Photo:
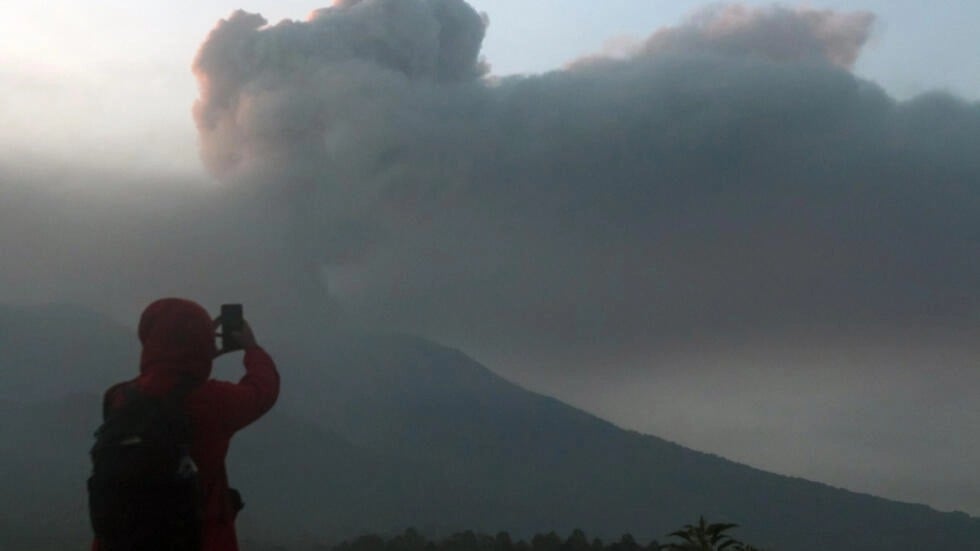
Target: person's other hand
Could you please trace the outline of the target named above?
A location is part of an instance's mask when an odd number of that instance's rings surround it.
[[[215,358],[227,353],[258,346],[252,330],[248,322],[243,320],[243,327],[241,331],[231,332],[227,335],[240,346],[232,349],[221,348],[215,350]],[[222,344],[225,342],[224,333],[216,331],[221,325],[221,317],[214,319],[215,337],[222,337]]]

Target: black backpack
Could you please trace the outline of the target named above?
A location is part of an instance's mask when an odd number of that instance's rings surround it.
[[[103,551],[199,551],[201,547],[201,533],[203,500],[196,466],[188,453],[191,436],[190,422],[182,410],[182,404],[190,389],[190,385],[182,384],[165,398],[148,397],[128,383],[121,388],[125,391],[125,401],[121,407],[114,409],[103,403],[103,423],[95,433],[96,441],[91,451],[93,470],[88,482],[89,512],[93,529]]]

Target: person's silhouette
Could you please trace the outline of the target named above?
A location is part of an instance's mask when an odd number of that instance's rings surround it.
[[[184,396],[181,408],[190,422],[191,432],[189,453],[198,470],[202,499],[201,551],[238,551],[234,522],[242,501],[235,490],[229,489],[225,461],[232,436],[267,412],[277,401],[280,386],[279,375],[272,359],[257,343],[249,325],[244,323],[242,330],[232,335],[244,351],[245,375],[236,383],[210,380],[212,360],[223,352],[215,346],[216,324],[205,309],[192,301],[174,298],[156,300],[146,308],[140,319],[138,333],[143,346],[138,378],[109,387],[104,396],[103,411],[107,416],[125,405],[135,392],[143,396],[164,398],[178,391]],[[92,548],[97,551],[112,551],[97,536]]]

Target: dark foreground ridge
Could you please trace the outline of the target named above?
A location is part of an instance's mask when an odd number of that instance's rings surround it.
[[[941,549],[980,550],[980,519],[846,491],[806,480],[775,475],[617,427],[560,402],[516,387],[457,351],[415,337],[349,334],[274,340],[267,342],[282,367],[285,386],[280,407],[234,441],[229,468],[246,501],[238,526],[245,545],[278,545],[286,549],[305,549],[370,533],[397,534],[410,525],[434,539],[465,530],[491,534],[506,531],[517,540],[552,531],[567,534],[578,528],[610,541],[632,533],[638,542],[658,539],[703,515],[713,522],[737,522],[739,539],[768,550],[906,550]],[[14,551],[77,548],[88,539],[84,487],[92,429],[97,425],[99,393],[108,383],[133,375],[137,349],[130,331],[75,309],[33,310],[0,308],[0,416],[0,469],[7,481],[0,497],[0,548]],[[79,323],[85,328],[95,345],[79,344]],[[44,322],[44,332],[15,330]],[[218,366],[217,377],[238,376]]]
[[[352,540],[346,540],[334,546],[315,545],[314,550],[331,551],[678,551],[694,549],[708,549],[704,544],[711,545],[710,549],[725,549],[729,551],[764,551],[749,544],[739,541],[730,535],[730,531],[736,527],[730,524],[707,523],[702,517],[698,523],[686,526],[669,536],[671,541],[663,544],[654,539],[644,544],[637,542],[631,534],[625,534],[616,539],[606,542],[599,538],[590,538],[584,531],[576,529],[567,538],[563,538],[553,531],[546,534],[536,534],[528,540],[514,540],[508,532],[499,532],[494,535],[475,533],[469,530],[436,540],[429,539],[411,527],[401,534],[387,539],[377,534],[362,535]]]

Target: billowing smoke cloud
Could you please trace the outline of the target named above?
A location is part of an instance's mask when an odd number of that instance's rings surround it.
[[[589,59],[561,71],[531,77],[489,78],[478,52],[487,21],[460,0],[342,2],[314,13],[308,21],[265,26],[261,17],[239,12],[219,24],[202,47],[195,66],[203,92],[195,110],[207,165],[217,177],[277,198],[294,210],[302,257],[324,267],[332,294],[364,320],[424,333],[481,349],[631,349],[632,345],[720,331],[963,323],[977,312],[980,155],[980,107],[937,93],[901,103],[848,71],[869,35],[873,17],[807,9],[722,7],[705,10],[676,28],[659,30],[628,59]]]
[[[273,197],[282,196],[302,212],[303,224],[295,239],[310,249],[302,255],[331,262],[358,254],[378,237],[378,206],[392,193],[418,193],[443,179],[443,145],[449,130],[466,123],[452,118],[444,99],[468,101],[465,96],[441,91],[466,83],[476,87],[487,68],[477,59],[485,28],[485,19],[461,1],[404,2],[344,2],[313,13],[307,23],[285,22],[268,29],[260,16],[238,12],[214,29],[193,65],[201,83],[202,95],[194,110],[201,134],[205,164],[220,178],[257,182]]]
[[[398,2],[346,1],[313,13],[305,24],[287,21],[269,29],[261,16],[240,11],[218,25],[200,51],[193,67],[201,84],[201,98],[193,110],[203,139],[203,158],[212,172],[223,177],[257,169],[253,163],[269,162],[270,157],[284,156],[287,161],[310,161],[306,156],[331,153],[325,140],[345,142],[345,125],[356,125],[358,130],[385,124],[397,125],[399,121],[386,119],[385,115],[397,115],[395,101],[411,101],[412,97],[392,98],[391,92],[411,92],[409,83],[447,84],[478,79],[487,69],[477,60],[486,21],[463,2],[446,0]],[[388,111],[370,112],[364,107],[353,113],[345,110],[359,99],[375,110],[387,107]]]
[[[658,31],[649,38],[644,47],[645,53],[676,52],[726,53],[739,57],[755,56],[778,61],[827,61],[843,67],[852,66],[870,35],[873,14],[863,12],[843,14],[831,11],[806,8],[791,9],[786,7],[750,8],[740,5],[723,5],[704,10],[693,17],[683,26]]]

